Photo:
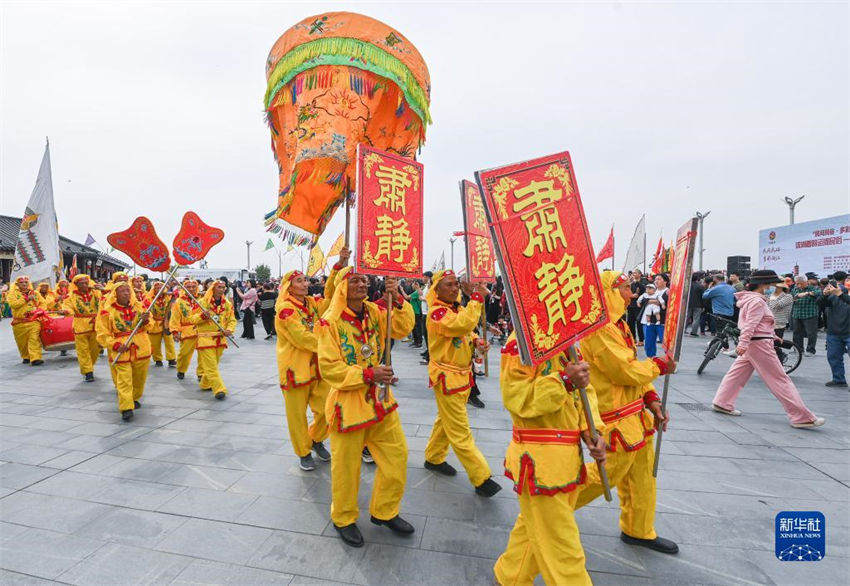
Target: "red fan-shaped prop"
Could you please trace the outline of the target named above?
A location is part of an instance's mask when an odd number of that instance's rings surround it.
[[[173,251],[176,262],[181,265],[188,265],[196,262],[204,258],[212,247],[222,241],[224,237],[224,233],[221,229],[210,226],[203,222],[195,212],[187,211],[183,217],[181,228],[173,242]]]
[[[143,216],[139,216],[127,230],[110,234],[106,237],[110,245],[131,257],[135,263],[153,271],[163,272],[169,269],[171,261],[167,247],[157,235],[151,221]]]

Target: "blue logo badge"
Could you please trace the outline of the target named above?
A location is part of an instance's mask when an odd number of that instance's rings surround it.
[[[805,561],[821,561],[825,556],[825,517],[821,512],[813,511],[784,511],[777,514],[775,518],[775,553],[777,558],[782,561],[800,562]]]

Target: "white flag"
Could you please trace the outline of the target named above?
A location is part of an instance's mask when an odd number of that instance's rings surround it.
[[[645,213],[641,218],[638,223],[626,254],[623,272],[631,271],[643,264],[646,258],[645,218]]]
[[[15,261],[12,272],[12,280],[20,275],[28,276],[34,282],[48,280],[51,286],[54,286],[61,266],[59,246],[58,221],[55,213],[49,148],[49,143],[46,147],[36,182],[22,219],[15,251]]]

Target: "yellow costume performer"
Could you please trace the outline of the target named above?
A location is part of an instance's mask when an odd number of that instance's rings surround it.
[[[117,271],[111,274],[110,280],[106,284],[104,288],[104,296],[112,292],[116,284],[124,282],[129,282],[129,278],[125,271]]]
[[[28,276],[18,276],[10,289],[7,298],[11,309],[13,334],[23,363],[38,366],[43,365],[42,354],[42,346],[40,336],[41,324],[37,317],[37,313],[46,309],[39,295],[33,289]]]
[[[307,472],[316,468],[310,452],[314,449],[321,460],[327,461],[331,458],[323,444],[329,434],[325,411],[325,402],[330,388],[318,373],[318,341],[313,329],[329,305],[332,295],[337,272],[343,266],[337,263],[326,281],[325,298],[318,300],[306,294],[308,285],[305,275],[299,271],[291,271],[283,276],[276,305],[275,327],[277,335],[277,359],[280,387],[284,396],[287,424],[294,452],[300,459],[300,467]],[[308,406],[312,412],[313,420],[308,428],[306,412]],[[293,293],[293,289],[298,289],[298,294]]]
[[[85,376],[86,383],[94,381],[93,370],[100,351],[100,346],[97,340],[95,325],[101,298],[100,292],[91,288],[90,278],[84,274],[74,276],[69,294],[64,303],[63,308],[69,315],[73,316],[73,328],[76,354],[81,374]]]
[[[130,280],[133,291],[135,298],[138,302],[143,304],[147,298],[147,294],[145,286],[145,280],[140,276],[135,276]]]
[[[190,365],[193,353],[195,352],[197,340],[197,328],[191,317],[200,311],[199,306],[182,290],[171,307],[170,328],[172,334],[179,343],[179,351],[177,357],[177,379],[183,379]],[[182,284],[197,298],[198,281],[188,280]],[[202,375],[202,369],[199,362],[197,369],[198,381]]]
[[[56,294],[51,290],[49,282],[40,282],[36,288],[36,293],[39,298],[40,306],[46,311],[57,311],[56,302]]]
[[[173,338],[170,334],[170,330],[166,321],[173,298],[167,291],[163,292],[154,304],[153,300],[164,285],[161,281],[155,281],[145,301],[145,307],[151,312],[151,322],[148,332],[152,348],[152,357],[157,367],[163,365],[163,357],[162,346],[165,345],[165,359],[168,360],[169,366],[176,366],[176,352]]]
[[[659,423],[666,423],[667,415],[661,413],[659,398],[651,384],[657,377],[675,368],[675,363],[658,358],[638,360],[634,340],[624,319],[626,311],[626,297],[630,295],[628,279],[620,272],[604,271],[601,278],[611,322],[582,340],[581,347],[585,359],[590,365],[590,380],[595,390],[608,446],[607,473],[612,488],[617,487],[621,510],[620,520],[621,538],[626,543],[645,546],[666,553],[677,553],[678,547],[671,541],[657,537],[654,527],[656,496],[656,483],[652,473],[654,454],[652,438],[654,431],[652,416],[645,411],[649,409]],[[580,491],[576,508],[580,508],[601,495],[603,491],[597,469],[590,469],[588,482]]]
[[[426,299],[428,308],[426,323],[429,354],[429,386],[433,387],[438,411],[425,452],[425,468],[453,477],[457,471],[445,461],[451,445],[477,492],[480,496],[491,497],[502,489],[492,478],[491,470],[484,456],[476,446],[470,428],[466,406],[472,384],[472,362],[474,346],[479,342],[475,330],[480,322],[484,299],[480,292],[473,293],[467,306],[463,307],[456,301],[459,291],[457,279],[453,271],[444,270],[435,272]]]
[[[503,585],[531,585],[539,572],[547,585],[590,584],[591,580],[585,568],[585,558],[574,516],[577,488],[585,482],[587,475],[580,444],[581,437],[591,444],[586,418],[578,392],[566,372],[577,367],[569,364],[563,352],[534,367],[521,364],[515,333],[512,333],[503,349],[500,380],[503,402],[513,421],[513,437],[505,457],[505,475],[513,481],[521,508],[506,550],[497,561],[494,570],[498,582]],[[587,392],[596,425],[601,427],[593,388],[587,387]],[[595,449],[600,457],[604,456],[604,440],[599,438]]]
[[[136,301],[128,283],[117,283],[102,304],[96,322],[97,341],[107,349],[113,381],[116,388],[119,409],[125,421],[132,419],[134,409],[139,408],[148,372],[151,350],[147,331],[149,316],[144,310],[142,304]],[[131,340],[129,336],[138,322],[142,323]],[[112,363],[117,355],[119,360],[113,367]]]
[[[200,388],[205,391],[212,391],[216,399],[221,400],[226,398],[227,391],[220,374],[218,365],[223,352],[227,347],[227,340],[222,330],[231,335],[237,323],[231,302],[224,297],[225,285],[222,281],[214,281],[207,289],[200,303],[200,310],[190,315],[190,321],[197,326],[197,340],[198,368],[201,373]]]
[[[54,305],[48,309],[51,311],[61,312],[65,311],[65,303],[70,294],[69,283],[66,279],[60,279],[57,283],[54,293]]]
[[[316,329],[320,375],[330,386],[325,412],[330,428],[332,460],[332,493],[331,518],[342,539],[349,545],[362,547],[363,539],[355,523],[359,515],[358,496],[362,448],[367,445],[377,466],[370,505],[371,520],[401,534],[411,534],[414,528],[399,517],[399,508],[406,481],[407,445],[397,410],[398,406],[390,390],[384,398],[379,384],[393,381],[391,368],[380,365],[386,344],[387,310],[378,304],[365,301],[368,293],[368,281],[365,276],[354,274],[349,266],[338,273],[330,306]],[[394,339],[402,339],[411,331],[414,323],[414,314],[411,305],[401,301],[392,312],[391,334]],[[396,282],[387,280],[388,291],[396,290]]]

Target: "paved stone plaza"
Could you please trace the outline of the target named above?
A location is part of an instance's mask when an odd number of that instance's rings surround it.
[[[177,382],[174,369],[151,367],[142,408],[130,424],[121,422],[105,362],[96,365],[97,383],[83,384],[73,355],[48,354],[44,368],[20,365],[7,319],[0,323],[1,402],[0,407],[0,583],[155,584],[492,584],[492,564],[504,547],[519,507],[500,466],[510,435],[510,418],[501,406],[498,384],[498,351],[491,353],[491,377],[480,382],[487,409],[469,409],[476,440],[505,490],[489,501],[476,496],[462,471],[452,480],[423,470],[424,448],[437,410],[417,354],[404,343],[397,345],[393,360],[401,379],[396,392],[410,450],[407,487],[401,513],[417,528],[413,538],[401,538],[370,524],[367,510],[373,470],[364,464],[359,525],[368,544],[359,550],[341,543],[329,522],[330,466],[319,462],[316,472],[302,473],[289,445],[275,363],[274,343],[258,339],[226,352],[221,369],[231,394],[223,403],[198,390],[193,376]],[[828,421],[817,431],[791,429],[779,405],[756,377],[737,404],[745,416],[733,419],[705,410],[731,359],[720,355],[700,378],[695,373],[706,339],[686,338],[680,372],[671,379],[672,430],[665,436],[659,475],[657,532],[680,543],[681,553],[671,557],[620,543],[616,505],[599,500],[577,514],[590,572],[595,584],[847,584],[850,528],[850,442],[847,389],[825,389],[829,371],[824,354],[806,360],[793,377],[809,407]],[[822,562],[780,563],[774,555],[774,516],[782,510],[822,511],[826,517],[827,555]]]

